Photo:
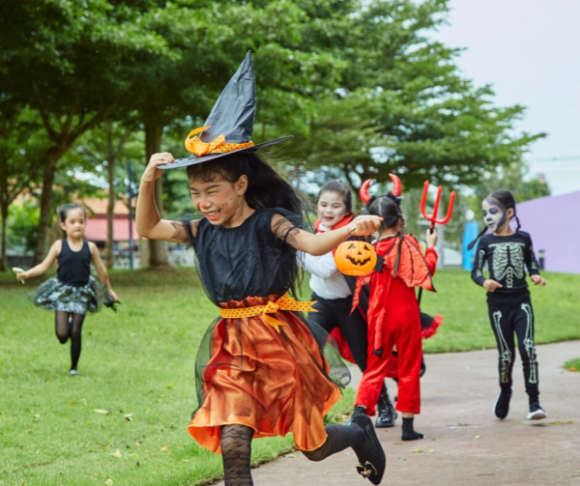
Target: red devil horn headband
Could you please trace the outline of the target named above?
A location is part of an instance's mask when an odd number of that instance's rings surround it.
[[[390,179],[393,183],[393,188],[390,193],[392,195],[397,197],[401,197],[402,195],[402,185],[401,180],[397,176],[393,174],[389,174]]]
[[[372,198],[372,197],[369,193],[369,187],[373,181],[370,179],[364,182],[361,186],[359,192],[360,197],[363,202],[367,205],[371,202]]]
[[[364,182],[361,186],[359,193],[361,199],[366,205],[370,204],[373,198],[369,192],[369,188],[373,180],[369,179]],[[388,174],[393,184],[393,188],[390,193],[392,196],[401,197],[402,195],[402,185],[401,180],[397,176],[393,174]]]

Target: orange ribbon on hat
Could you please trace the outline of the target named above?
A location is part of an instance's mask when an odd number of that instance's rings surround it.
[[[220,309],[220,314],[222,318],[231,319],[244,318],[261,316],[265,322],[273,327],[280,333],[280,327],[287,324],[267,314],[273,314],[279,311],[289,311],[318,312],[312,307],[317,301],[305,302],[297,301],[286,293],[275,302],[270,301],[265,305],[255,306],[242,308]]]
[[[199,133],[212,127],[206,126],[204,127],[199,127],[192,130],[185,139],[185,147],[187,151],[199,157],[209,154],[222,153],[227,153],[253,146],[255,144],[251,141],[244,143],[226,143],[226,139],[224,134],[220,134],[212,141],[207,143],[202,141],[197,135]]]

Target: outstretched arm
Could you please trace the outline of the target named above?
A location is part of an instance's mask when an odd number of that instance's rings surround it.
[[[292,222],[277,213],[272,220],[272,227],[275,234],[296,249],[314,256],[321,256],[331,251],[350,236],[366,236],[374,234],[379,228],[382,218],[375,216],[359,216],[347,225],[341,228],[315,235],[296,227]]]
[[[15,274],[18,280],[26,280],[30,278],[44,274],[50,267],[54,262],[60,253],[62,242],[61,240],[57,240],[51,247],[47,255],[43,261],[39,264],[32,268],[27,271]]]
[[[136,229],[141,236],[148,239],[183,243],[187,243],[189,240],[187,232],[182,223],[177,221],[162,220],[155,202],[155,190],[154,183],[164,172],[156,167],[169,163],[173,163],[173,156],[168,153],[160,153],[152,156],[147,167],[142,176],[140,190],[137,202],[136,211]]]

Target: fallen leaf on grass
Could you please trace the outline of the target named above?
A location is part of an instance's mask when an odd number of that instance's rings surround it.
[[[122,456],[122,454],[118,448],[114,453],[110,454],[110,456],[118,458],[121,458]]]
[[[160,449],[160,452],[168,452],[170,450],[170,446],[168,445],[165,446]]]
[[[141,444],[140,442],[136,442],[135,445],[135,447],[139,448],[140,446],[141,448]]]
[[[133,414],[131,413],[124,415],[124,419],[128,421],[132,421],[133,420],[132,418]]]
[[[104,486],[113,486],[113,484],[114,484],[112,479],[107,479],[104,484],[106,485]]]
[[[109,412],[108,410],[100,409],[94,409],[94,412],[98,414],[102,414],[105,415],[109,414]]]
[[[430,449],[431,448],[427,449],[416,449],[411,452],[415,453],[429,453],[434,452],[434,449]]]

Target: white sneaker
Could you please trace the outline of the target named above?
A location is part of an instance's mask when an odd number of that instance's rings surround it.
[[[541,407],[538,403],[534,403],[530,405],[530,411],[527,416],[528,421],[529,420],[539,420],[547,418],[547,413]]]
[[[69,371],[69,375],[72,376],[77,376],[81,374],[76,369],[72,369]]]

